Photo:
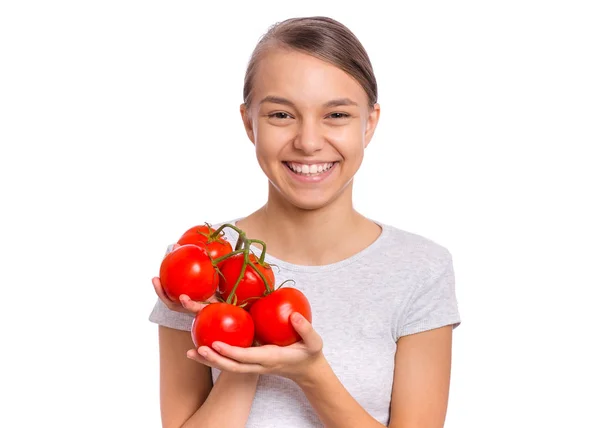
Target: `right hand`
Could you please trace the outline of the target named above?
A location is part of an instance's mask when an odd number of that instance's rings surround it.
[[[177,312],[195,314],[201,311],[201,310],[208,305],[190,299],[187,295],[183,294],[179,296],[179,302],[172,301],[165,293],[160,281],[160,277],[153,277],[152,281],[156,293],[160,300],[170,309]],[[207,300],[210,302],[218,302],[215,295],[213,295]],[[170,251],[172,251],[181,245],[174,244]]]

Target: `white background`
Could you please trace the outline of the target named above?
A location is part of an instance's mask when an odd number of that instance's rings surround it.
[[[244,216],[263,204],[267,187],[238,114],[246,63],[256,42],[272,23],[294,16],[328,15],[346,24],[361,39],[373,62],[380,89],[381,121],[355,183],[355,206],[366,215],[432,239],[449,248],[454,257],[462,326],[456,330],[447,427],[599,427],[598,350],[599,227],[600,61],[600,15],[593,1],[413,2],[335,2],[169,2],[117,1],[2,2],[0,9],[0,67],[1,305],[0,427],[159,427],[157,327],[146,320],[155,301],[151,284],[167,245],[192,225]]]

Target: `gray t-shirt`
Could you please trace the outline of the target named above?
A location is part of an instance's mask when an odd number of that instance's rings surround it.
[[[400,337],[448,325],[458,326],[461,322],[457,305],[452,257],[446,248],[424,237],[378,222],[383,231],[376,241],[360,252],[340,262],[322,266],[303,266],[291,264],[267,255],[264,260],[279,267],[274,269],[277,285],[290,278],[296,282],[292,285],[304,293],[311,304],[314,328],[323,338],[324,345],[323,352],[338,378],[348,391],[372,417],[387,426],[389,419],[396,342]],[[322,423],[299,387],[293,381],[277,376],[261,375],[246,428],[323,427]],[[148,318],[154,323],[181,330],[190,330],[193,316],[169,310],[159,299]],[[234,246],[238,234],[227,227],[225,236]],[[212,369],[213,381],[217,379],[220,371]]]

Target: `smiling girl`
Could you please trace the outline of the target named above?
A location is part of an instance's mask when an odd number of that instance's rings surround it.
[[[189,332],[195,314],[205,306],[182,296],[180,304],[167,300],[157,277],[152,280],[159,298],[149,318],[159,326],[161,414],[164,427],[337,427],[341,428],[398,427],[443,427],[445,418],[450,384],[452,331],[461,323],[455,294],[452,256],[446,248],[422,236],[365,217],[353,208],[352,184],[379,121],[380,107],[377,102],[377,84],[368,55],[353,33],[339,22],[325,17],[293,18],[272,27],[256,46],[247,69],[240,112],[249,140],[254,144],[258,163],[268,179],[268,200],[258,211],[232,221],[249,236],[264,241],[268,249],[265,261],[280,268],[274,270],[277,284],[291,278],[312,304],[312,324],[299,315],[290,318],[303,341],[287,347],[272,346],[239,348],[220,343],[195,349]],[[229,242],[237,242],[237,233],[228,228],[225,233]]]

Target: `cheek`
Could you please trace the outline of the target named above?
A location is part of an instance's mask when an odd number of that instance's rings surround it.
[[[355,156],[362,153],[364,149],[364,133],[359,122],[355,124],[351,124],[347,126],[333,127],[329,130],[327,137],[331,143],[344,157],[349,156]]]
[[[278,153],[283,147],[295,138],[296,132],[293,126],[286,127],[268,126],[258,126],[256,129],[256,145],[257,151],[265,155],[274,154]]]

